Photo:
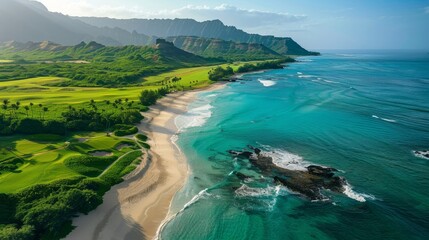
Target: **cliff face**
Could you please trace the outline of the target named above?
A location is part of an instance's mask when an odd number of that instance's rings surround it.
[[[167,38],[167,41],[173,42],[175,46],[189,52],[202,56],[206,57],[221,58],[237,60],[255,60],[272,59],[281,57],[281,55],[274,51],[261,44],[255,43],[239,43],[231,41],[227,41],[219,39],[211,39],[198,37],[181,36],[177,37],[171,37]]]
[[[134,31],[151,36],[164,37],[162,38],[178,36],[193,36],[207,38],[212,38],[243,43],[257,43],[262,44],[280,54],[297,55],[311,55],[316,53],[310,52],[303,48],[291,38],[287,38],[270,36],[266,36],[255,34],[250,34],[243,31],[232,26],[227,26],[218,20],[199,22],[192,19],[120,19],[83,17],[78,19],[92,25],[100,27],[118,27],[130,31]]]

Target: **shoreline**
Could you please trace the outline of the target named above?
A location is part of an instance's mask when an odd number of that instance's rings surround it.
[[[152,148],[145,152],[142,162],[133,172],[126,176],[124,182],[113,186],[103,197],[103,203],[87,215],[81,215],[73,219],[73,225],[77,227],[64,239],[155,239],[163,221],[169,217],[171,203],[175,195],[184,185],[189,175],[189,169],[186,158],[180,149],[171,139],[178,131],[175,121],[176,117],[187,112],[188,105],[194,101],[199,93],[207,91],[213,91],[223,88],[228,82],[212,83],[209,87],[188,91],[171,93],[161,99],[147,112],[143,113],[145,118],[138,126],[140,133],[146,134],[149,138],[148,143]]]

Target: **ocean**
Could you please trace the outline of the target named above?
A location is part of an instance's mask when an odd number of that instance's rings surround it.
[[[413,151],[429,150],[429,53],[399,51],[335,51],[312,57],[301,57],[297,63],[288,64],[284,69],[261,72],[244,75],[241,81],[228,84],[224,89],[201,93],[186,114],[177,118],[176,123],[180,129],[176,142],[188,159],[191,173],[184,188],[174,197],[171,210],[174,214],[163,226],[159,235],[159,239],[235,239],[394,239],[429,239],[429,160]],[[243,150],[249,145],[259,148],[278,166],[296,170],[303,170],[310,165],[328,166],[337,169],[336,175],[344,177],[347,182],[342,193],[321,189],[326,199],[313,202],[301,194],[278,183],[257,169],[247,160],[231,156],[227,150]],[[237,171],[248,178],[239,179]]]

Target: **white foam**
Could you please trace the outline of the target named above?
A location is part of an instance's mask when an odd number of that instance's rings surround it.
[[[282,195],[286,195],[288,192],[286,188],[280,185],[274,186],[269,186],[265,188],[253,188],[244,184],[234,192],[238,198],[242,198],[251,200],[249,203],[247,200],[244,207],[253,210],[269,211],[272,212],[276,204],[278,196]],[[255,205],[254,200],[259,204]]]
[[[309,163],[304,161],[302,157],[286,151],[277,149],[275,149],[271,151],[273,152],[264,152],[262,153],[266,155],[272,157],[273,161],[274,164],[279,167],[290,170],[301,171],[307,171],[306,167],[310,165]]]
[[[331,83],[337,83],[337,84],[341,82],[339,82],[328,80],[323,80],[324,82]]]
[[[196,127],[201,126],[205,124],[208,118],[212,117],[212,113],[211,108],[212,110],[213,106],[209,104],[207,104],[202,106],[191,109],[186,113],[175,118],[175,124],[179,131],[180,132],[187,128]]]
[[[205,196],[209,196],[211,195],[207,192],[208,190],[209,189],[205,188],[192,198],[189,202],[185,204],[183,208],[179,211],[179,213],[182,212],[194,204],[198,201]]]
[[[297,72],[298,75],[302,75],[304,73],[300,72]]]
[[[414,155],[417,157],[425,159],[429,159],[429,158],[424,155],[429,155],[429,150],[424,150],[426,151],[413,151]]]
[[[396,121],[396,120],[385,118],[380,117],[376,115],[372,115],[372,117],[378,119],[389,122],[395,123]]]
[[[158,228],[157,231],[156,235],[154,239],[158,239],[160,238],[160,234],[165,226],[178,215],[197,202],[201,199],[206,196],[210,196],[212,195],[207,192],[209,188],[205,188],[192,198],[191,200],[187,202],[181,210],[176,213],[165,219],[164,220]]]
[[[374,196],[367,194],[362,193],[358,193],[353,190],[352,186],[347,183],[347,184],[343,186],[344,188],[344,189],[343,193],[350,198],[360,202],[366,202],[366,199],[369,199],[374,200],[375,198]]]
[[[239,197],[265,197],[278,196],[282,191],[282,187],[279,185],[273,187],[271,186],[264,188],[253,188],[244,184],[234,192]]]
[[[312,78],[316,76],[311,75],[300,75],[297,77],[302,78]]]
[[[258,79],[258,80],[264,87],[268,87],[273,86],[277,84],[275,81],[269,80]]]

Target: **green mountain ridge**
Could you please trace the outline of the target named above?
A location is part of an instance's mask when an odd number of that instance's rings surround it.
[[[280,54],[287,55],[317,55],[317,52],[308,51],[302,47],[290,37],[283,37],[267,36],[256,34],[250,34],[233,26],[227,26],[219,20],[214,20],[201,22],[191,19],[118,19],[108,18],[86,17],[73,17],[94,26],[101,27],[118,27],[130,31],[134,31],[151,36],[155,36],[164,38],[182,36],[194,36],[198,37],[220,39],[228,41],[232,41],[242,43],[257,43],[262,44]]]
[[[227,41],[219,39],[210,39],[198,37],[190,36],[179,36],[177,37],[169,37],[165,39],[168,41],[173,42],[175,46],[184,50],[200,56],[216,58],[222,58],[230,60],[262,60],[280,58],[283,56],[261,44],[255,43],[239,43],[231,41]]]

